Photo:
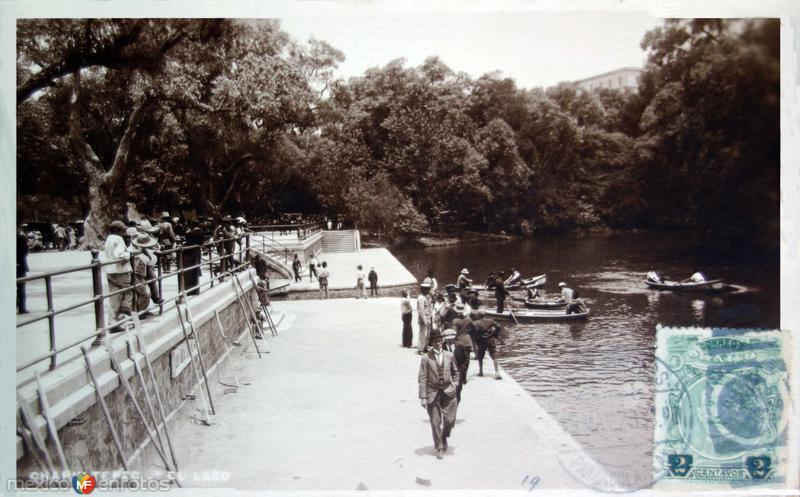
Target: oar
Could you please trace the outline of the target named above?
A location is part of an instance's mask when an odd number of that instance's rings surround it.
[[[515,324],[519,325],[519,322],[516,317],[512,309],[512,307],[510,303],[506,303],[506,307],[507,307],[511,315],[515,322]]]

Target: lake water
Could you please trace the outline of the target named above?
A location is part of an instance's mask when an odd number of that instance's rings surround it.
[[[780,321],[780,251],[749,248],[716,240],[709,242],[690,232],[573,236],[542,236],[538,239],[472,243],[444,247],[395,249],[391,252],[420,280],[433,268],[440,284],[454,283],[460,270],[467,266],[476,282],[482,283],[489,273],[516,267],[525,277],[547,273],[546,292],[557,293],[559,281],[565,281],[589,301],[592,313],[588,321],[576,323],[541,323],[517,325],[507,323],[501,365],[611,474],[624,478],[627,487],[646,486],[651,474],[656,325],[687,326],[777,328]],[[642,283],[647,271],[653,268],[672,281],[687,278],[695,269],[703,271],[708,278],[721,278],[735,289],[721,294],[691,294],[650,290]],[[468,384],[464,396],[469,396]]]

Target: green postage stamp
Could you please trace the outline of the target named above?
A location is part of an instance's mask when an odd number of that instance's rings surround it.
[[[738,488],[755,485],[763,485],[776,488],[794,488],[797,484],[797,455],[790,442],[795,435],[791,421],[794,412],[790,394],[791,346],[790,333],[778,330],[756,330],[679,328],[659,327],[657,331],[655,394],[654,478],[660,487],[707,485],[719,488]]]

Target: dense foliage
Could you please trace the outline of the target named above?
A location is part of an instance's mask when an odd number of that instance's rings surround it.
[[[111,217],[121,214],[129,201],[148,213],[164,209],[186,215],[232,213],[258,217],[285,211],[347,216],[365,227],[396,234],[428,230],[526,232],[597,227],[703,226],[712,231],[777,239],[779,204],[779,30],[778,20],[668,20],[641,41],[649,57],[637,92],[602,89],[589,92],[568,83],[545,89],[523,89],[496,72],[473,79],[432,58],[415,68],[397,60],[348,81],[332,79],[333,70],[345,55],[320,40],[298,44],[271,21],[195,20],[19,20],[18,33],[18,217],[60,221],[86,217],[100,236]]]

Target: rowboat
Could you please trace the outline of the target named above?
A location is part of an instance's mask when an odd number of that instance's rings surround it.
[[[547,281],[546,274],[542,274],[529,278],[523,279],[518,283],[513,284],[508,286],[507,289],[522,288],[534,288],[543,287]]]
[[[567,302],[561,299],[548,299],[535,298],[531,299],[525,299],[524,302],[525,307],[532,309],[558,309],[566,307]]]
[[[718,279],[701,282],[682,282],[670,281],[656,282],[645,278],[645,284],[652,289],[664,290],[698,292],[711,292],[724,290],[725,286],[722,280]]]
[[[590,313],[590,308],[581,313],[566,314],[565,309],[558,309],[554,310],[548,309],[521,309],[513,311],[513,317],[510,311],[504,311],[500,313],[490,309],[485,309],[485,314],[490,317],[510,320],[514,320],[515,316],[517,321],[563,321],[582,320],[587,318]]]
[[[537,276],[521,280],[521,281],[505,287],[506,289],[512,291],[523,291],[528,288],[536,288],[543,287],[547,282],[546,274],[542,274]],[[487,289],[485,285],[472,285],[470,289],[482,292],[494,292],[494,288]]]

